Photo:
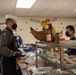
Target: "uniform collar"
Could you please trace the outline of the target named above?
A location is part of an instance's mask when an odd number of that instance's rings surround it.
[[[11,32],[13,31],[9,28],[7,26],[6,29],[10,31]]]
[[[69,39],[71,40],[76,40],[75,36],[74,38],[73,36],[72,38]]]
[[[11,29],[7,27],[6,28],[12,35],[13,37],[13,33]]]

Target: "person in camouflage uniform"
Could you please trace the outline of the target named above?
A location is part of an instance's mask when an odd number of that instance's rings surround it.
[[[20,56],[20,54],[18,53],[16,53],[16,51],[15,41],[12,31],[14,27],[15,24],[16,26],[16,21],[14,19],[8,18],[6,20],[6,28],[5,29],[1,31],[1,42],[0,47],[1,47],[0,49],[0,53],[2,56],[1,60],[2,58],[1,69],[2,73],[1,71],[2,75],[22,75],[22,73],[19,66],[18,65],[16,60],[16,56]]]

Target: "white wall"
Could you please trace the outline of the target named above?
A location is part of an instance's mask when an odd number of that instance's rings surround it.
[[[29,43],[35,43],[36,39],[34,38],[32,34],[30,34],[30,27],[33,27],[34,29],[38,28],[38,31],[42,30],[42,27],[40,23],[29,20],[32,18],[36,20],[42,20],[40,21],[45,20],[45,18],[41,18],[29,17],[18,17],[17,22],[18,26],[17,30],[18,34],[22,37],[23,41],[24,44]],[[67,40],[68,39],[65,35],[65,29],[66,26],[71,24],[75,26],[76,29],[75,23],[76,25],[76,18],[57,18],[57,20],[52,22],[52,25],[55,26],[59,26],[62,31],[63,29],[64,32],[63,31],[64,35],[63,38],[64,36]],[[5,17],[4,16],[0,16],[0,22],[5,22]],[[22,31],[19,30],[22,29]],[[26,22],[27,22],[27,23],[26,24]],[[0,25],[0,27],[1,27],[1,26]],[[63,27],[64,27],[64,28],[63,28]]]

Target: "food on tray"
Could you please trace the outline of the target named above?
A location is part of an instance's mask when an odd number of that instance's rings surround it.
[[[64,60],[64,64],[71,64],[71,62],[67,61],[65,62]]]
[[[64,60],[64,64],[71,64],[71,62],[65,59]],[[56,59],[60,64],[60,58],[56,58]]]
[[[72,75],[70,74],[61,74],[64,75]]]
[[[18,63],[20,63],[24,62],[24,60],[19,60]]]
[[[49,57],[50,55],[50,57],[55,55],[53,54],[48,54]]]
[[[57,55],[50,53],[52,52],[47,52],[46,54],[51,57],[51,56],[55,56]]]
[[[68,57],[69,59],[73,59],[73,57]]]
[[[71,61],[76,62],[76,59],[71,59]]]
[[[58,51],[59,50],[58,47],[55,47],[55,51]]]

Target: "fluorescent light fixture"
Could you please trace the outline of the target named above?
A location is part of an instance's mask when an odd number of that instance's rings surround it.
[[[36,0],[17,0],[16,8],[31,8],[33,4],[34,4]]]

